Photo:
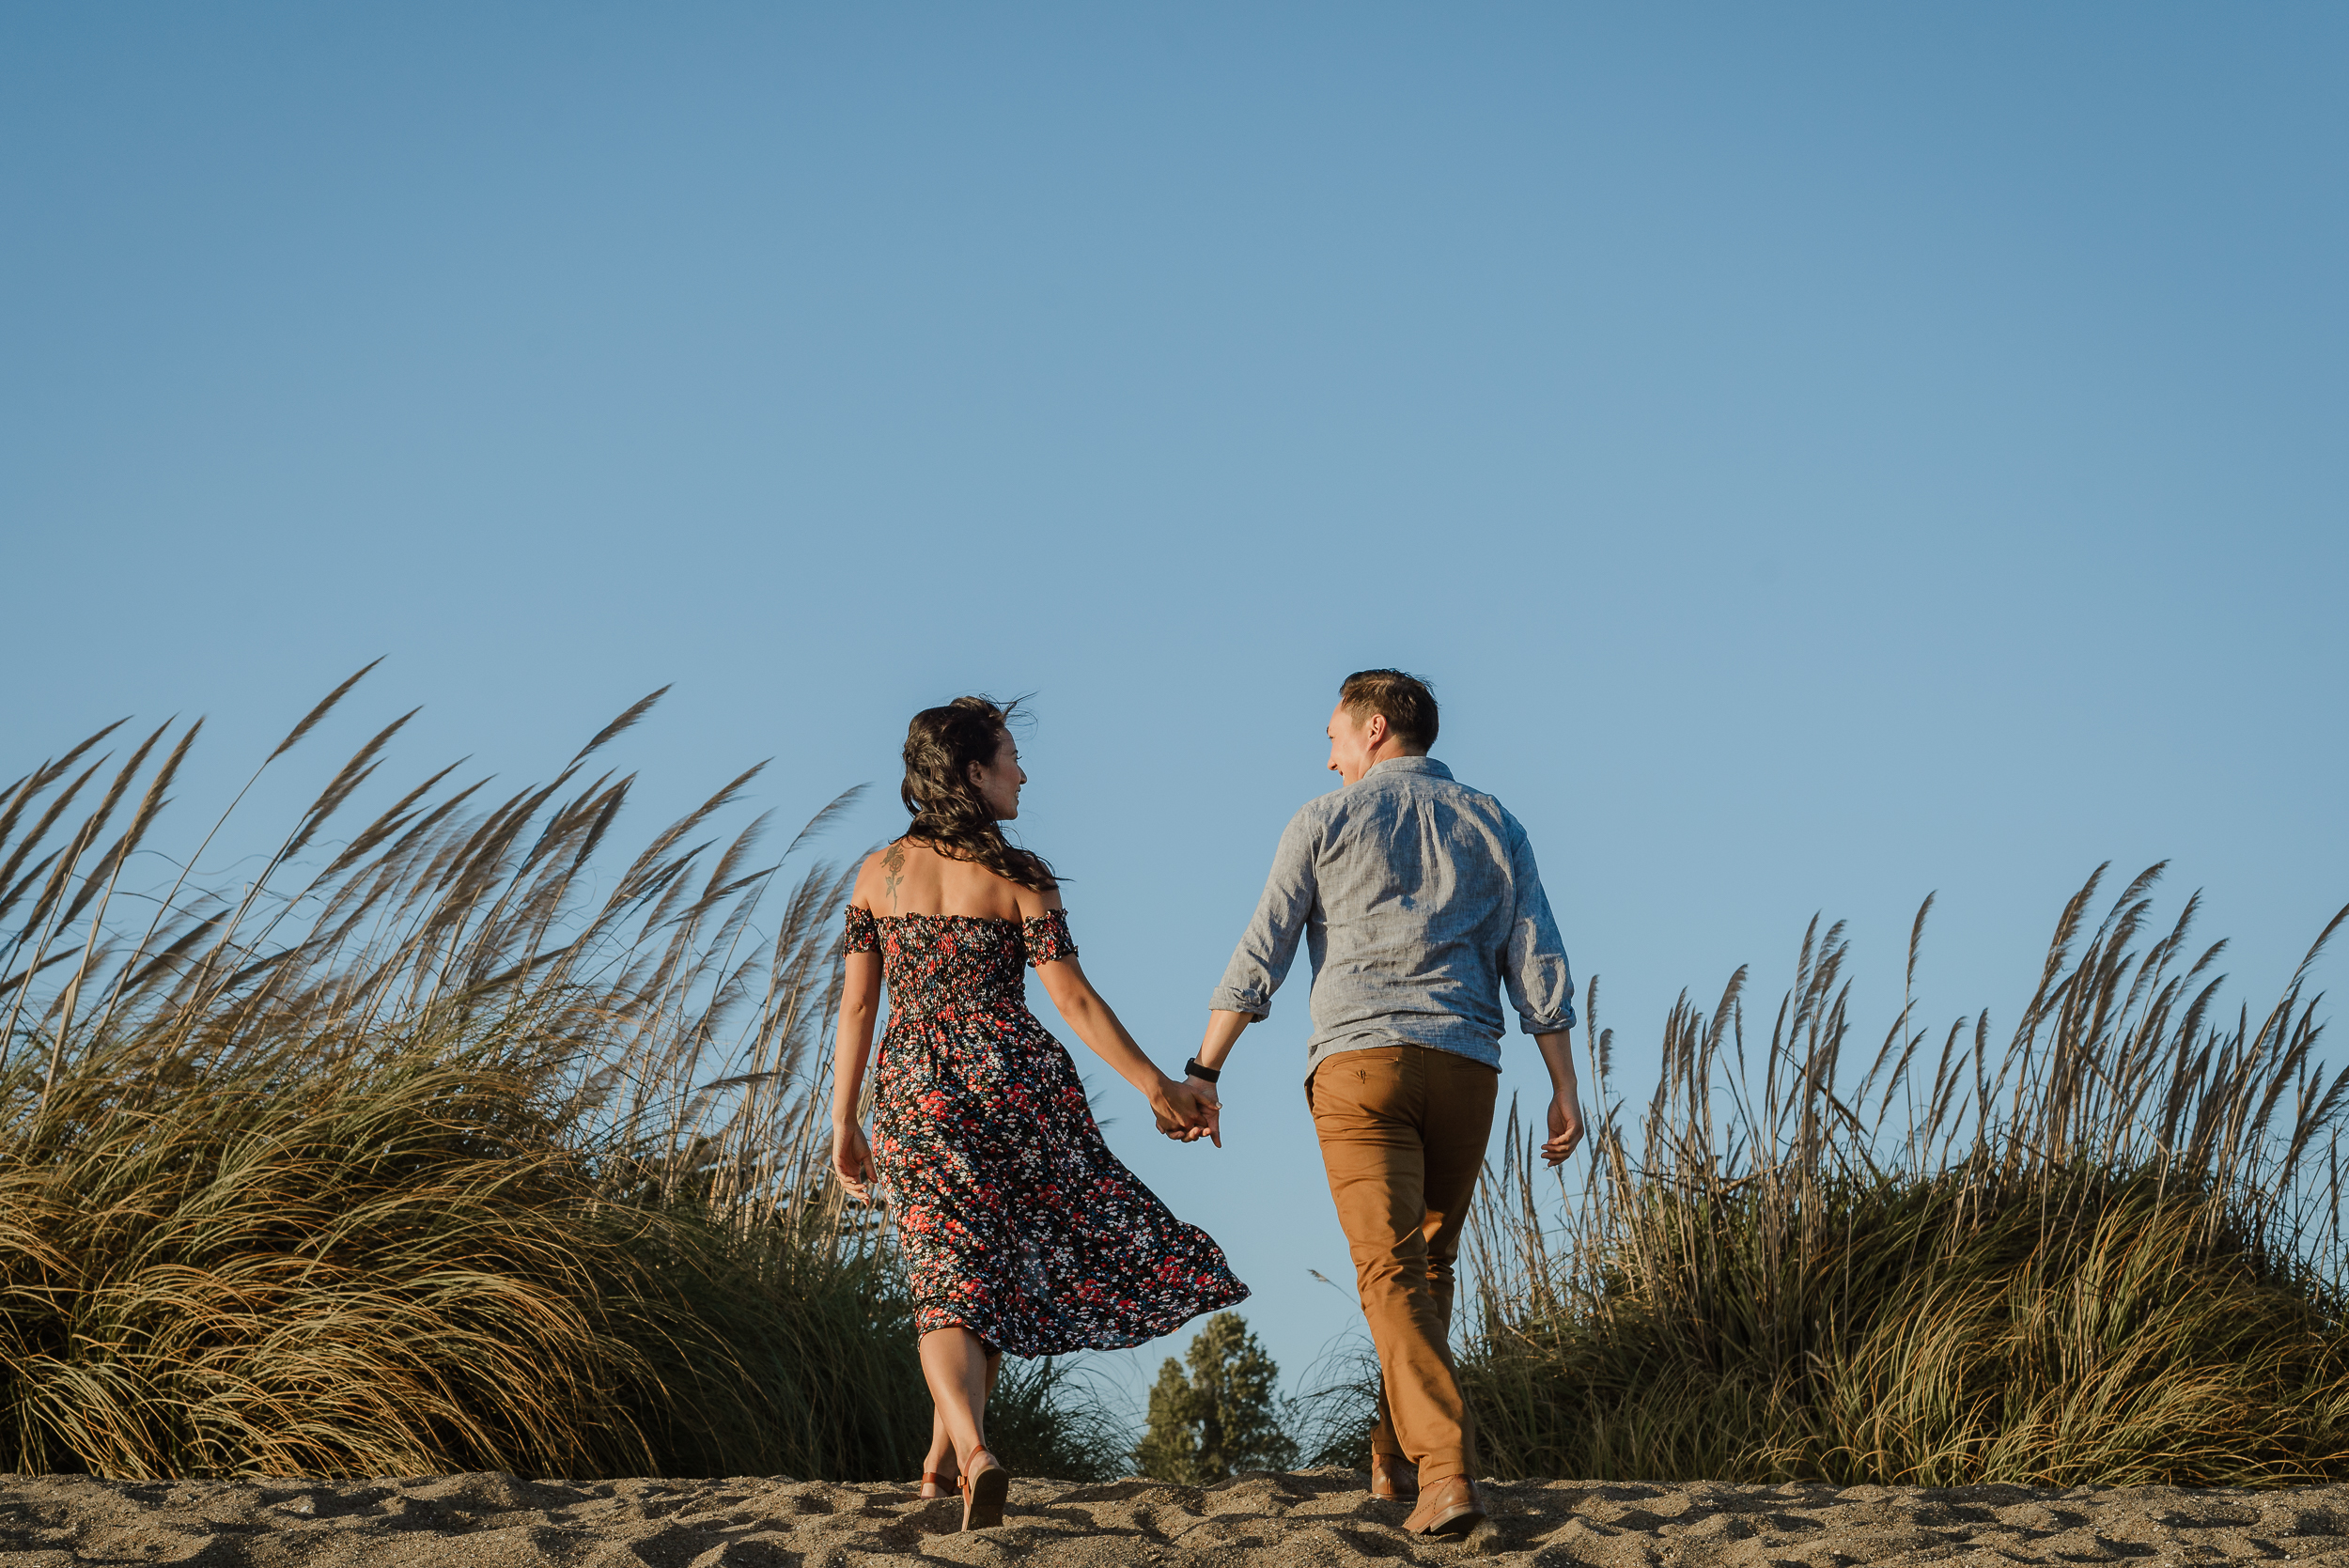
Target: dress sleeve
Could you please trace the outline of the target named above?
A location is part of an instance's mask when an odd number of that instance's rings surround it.
[[[1053,960],[1078,956],[1078,949],[1073,940],[1064,910],[1051,910],[1041,916],[1025,920],[1021,924],[1030,964],[1038,967]]]
[[[846,928],[844,951],[848,953],[874,952],[879,945],[876,919],[870,911],[853,905],[846,907]]]

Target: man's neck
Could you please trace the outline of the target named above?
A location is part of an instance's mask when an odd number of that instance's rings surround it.
[[[1381,746],[1366,753],[1361,775],[1352,782],[1360,782],[1360,777],[1365,777],[1380,764],[1397,759],[1423,757],[1429,753],[1424,750],[1409,750],[1389,743]]]

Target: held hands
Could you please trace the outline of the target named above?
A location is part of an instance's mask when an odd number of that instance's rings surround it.
[[[1190,1142],[1203,1135],[1209,1138],[1217,1148],[1221,1147],[1220,1126],[1221,1102],[1215,1086],[1196,1078],[1186,1079],[1186,1086],[1190,1088],[1202,1108],[1204,1119],[1200,1126],[1190,1130],[1184,1140]]]
[[[1177,1141],[1191,1142],[1204,1136],[1212,1138],[1220,1148],[1220,1106],[1211,1088],[1195,1080],[1177,1081],[1161,1076],[1159,1085],[1149,1097],[1158,1130]]]

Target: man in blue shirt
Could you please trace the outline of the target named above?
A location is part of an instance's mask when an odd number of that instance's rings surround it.
[[[1523,828],[1495,799],[1462,785],[1428,752],[1438,734],[1438,705],[1423,681],[1395,670],[1368,670],[1346,677],[1329,724],[1330,764],[1345,786],[1300,808],[1283,834],[1264,893],[1219,987],[1190,1079],[1211,1107],[1221,1064],[1247,1024],[1264,1017],[1303,939],[1313,963],[1306,1089],[1330,1183],[1381,1367],[1382,1389],[1373,1442],[1373,1495],[1418,1499],[1406,1528],[1434,1535],[1466,1535],[1486,1516],[1474,1487],[1474,1432],[1452,1367],[1448,1341],[1459,1237],[1481,1172],[1498,1090],[1502,991],[1543,1056],[1554,1086],[1543,1155],[1555,1165],[1583,1136],[1571,1049],[1573,980]]]

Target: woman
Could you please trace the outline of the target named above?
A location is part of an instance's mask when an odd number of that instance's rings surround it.
[[[1024,775],[1003,709],[980,697],[922,711],[908,729],[902,798],[913,818],[905,835],[864,862],[848,908],[846,989],[836,1046],[832,1160],[844,1187],[862,1199],[877,1178],[891,1189],[916,1303],[921,1360],[936,1411],[922,1495],[960,1487],[965,1529],[1000,1525],[1010,1476],[987,1449],[982,1417],[1003,1351],[1026,1357],[1135,1345],[1248,1296],[1206,1234],[1181,1222],[1107,1150],[1071,1058],[1025,1007],[1021,962],[1032,963],[1063,1017],[1085,1043],[1148,1099],[1159,1130],[1185,1141],[1206,1133],[1208,1115],[1192,1091],[1156,1069],[1081,972],[1051,871],[1038,856],[1010,844],[997,824],[1016,817]],[[892,1007],[875,1081],[871,1145],[859,1126],[860,1101],[884,977]]]

